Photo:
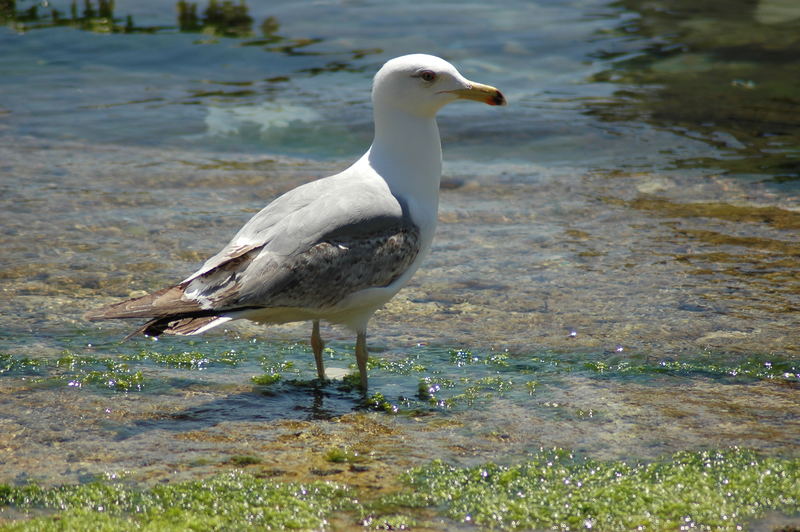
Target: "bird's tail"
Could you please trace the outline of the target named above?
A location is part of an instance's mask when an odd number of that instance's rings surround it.
[[[107,319],[142,318],[160,318],[178,314],[192,313],[203,310],[197,302],[184,297],[184,283],[153,292],[149,294],[92,310],[84,314],[84,318],[93,321]]]
[[[199,334],[224,323],[231,320],[233,318],[221,316],[211,315],[210,316],[182,317],[169,317],[152,319],[125,337],[125,341],[138,334],[154,337],[158,337],[162,334],[179,335],[183,336]]]
[[[196,302],[184,297],[185,284],[181,283],[146,295],[92,310],[84,314],[84,318],[93,321],[109,319],[152,318],[145,324],[127,336],[125,340],[138,334],[156,337],[162,334],[187,335],[198,334],[232,319],[218,315],[216,312],[204,309]]]

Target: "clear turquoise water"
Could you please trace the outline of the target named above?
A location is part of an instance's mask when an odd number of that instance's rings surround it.
[[[560,446],[601,458],[652,458],[679,450],[737,445],[780,456],[796,455],[800,439],[798,402],[800,209],[798,181],[800,10],[787,1],[732,2],[717,11],[710,2],[439,2],[422,8],[404,3],[272,2],[247,4],[252,23],[239,30],[179,31],[174,3],[151,1],[117,3],[113,23],[95,16],[58,26],[43,6],[36,21],[21,16],[35,3],[19,1],[0,31],[0,447],[5,449],[0,481],[69,482],[123,469],[142,481],[204,474],[227,455],[266,452],[294,421],[319,434],[336,433],[340,417],[364,413],[400,432],[386,460],[399,467],[439,457],[458,462],[512,461],[542,447]],[[366,404],[343,383],[315,387],[307,324],[264,329],[247,325],[197,338],[117,343],[133,325],[121,323],[88,324],[80,316],[89,308],[181,279],[217,248],[255,211],[282,191],[345,166],[365,149],[371,138],[369,78],[387,58],[419,50],[448,58],[469,77],[502,88],[510,105],[501,109],[466,104],[449,106],[440,117],[445,156],[445,182],[435,251],[409,287],[375,317],[370,331],[372,392],[381,393]],[[345,371],[352,362],[349,333],[328,328],[330,366]],[[275,384],[253,384],[251,376],[280,373]],[[69,3],[51,2],[68,19]]]

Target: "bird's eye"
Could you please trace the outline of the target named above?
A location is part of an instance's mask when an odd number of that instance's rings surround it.
[[[430,70],[422,70],[418,75],[420,78],[426,82],[431,82],[435,81],[437,76],[436,73]]]

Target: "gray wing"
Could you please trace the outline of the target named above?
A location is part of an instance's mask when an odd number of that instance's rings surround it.
[[[420,249],[420,230],[410,219],[402,202],[390,194],[383,183],[337,180],[335,176],[296,189],[276,200],[247,223],[224,250],[207,262],[199,272],[181,284],[186,297],[196,302],[202,309],[220,312],[265,307],[327,308],[334,305],[350,294],[367,288],[387,286],[397,279],[415,261]]]
[[[195,334],[230,313],[241,310],[274,307],[283,307],[321,310],[334,305],[350,294],[367,288],[390,285],[412,264],[419,252],[419,229],[406,219],[393,219],[387,217],[372,219],[332,230],[319,242],[302,252],[279,261],[263,255],[260,248],[252,249],[190,281],[132,300],[113,305],[87,315],[91,319],[138,317],[153,318],[125,338],[141,333],[151,336],[165,334]],[[188,298],[186,291],[196,291]]]
[[[404,208],[383,183],[349,179],[340,174],[311,182],[291,190],[277,198],[252,217],[236,234],[226,246],[215,255],[209,258],[187,281],[206,273],[228,261],[247,253],[256,248],[266,248],[275,253],[288,256],[308,248],[332,228],[340,227],[386,215],[394,217],[405,217]]]
[[[255,250],[239,258],[240,263],[235,272],[223,265],[191,281],[183,290],[203,307],[221,313],[253,308],[282,307],[321,309],[332,307],[352,293],[369,288],[387,286],[401,276],[417,257],[420,247],[419,230],[415,225],[402,220],[385,218],[370,220],[332,231],[306,250],[287,257],[277,256],[263,250]]]

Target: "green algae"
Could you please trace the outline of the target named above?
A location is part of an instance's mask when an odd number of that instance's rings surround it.
[[[364,404],[365,408],[392,414],[415,415],[422,413],[426,410],[446,410],[461,407],[470,408],[481,402],[487,402],[493,399],[504,396],[509,392],[518,388],[514,381],[520,378],[500,375],[487,375],[489,376],[463,377],[453,379],[437,376],[421,378],[418,383],[416,397],[401,395],[393,401],[380,392],[373,393],[365,399]],[[525,382],[526,390],[531,391],[536,384],[531,385]]]
[[[481,355],[466,349],[449,349],[450,363],[459,367],[469,365],[481,364],[490,366],[509,367],[509,354],[504,352],[498,353],[493,353],[486,355]]]
[[[389,373],[403,375],[409,375],[413,373],[419,373],[427,371],[427,367],[419,362],[418,356],[409,356],[398,360],[390,360],[378,357],[369,357],[367,364],[368,370],[380,370]]]
[[[269,385],[274,384],[280,381],[282,377],[280,373],[267,373],[265,374],[251,377],[252,382],[257,385]]]
[[[85,372],[73,377],[68,377],[68,385],[74,387],[82,387],[91,385],[123,391],[140,391],[144,384],[144,374],[140,371],[131,372],[126,369],[119,371],[112,370],[106,371],[102,371],[96,370]]]
[[[351,508],[353,501],[347,488],[331,483],[283,483],[263,480],[241,472],[231,472],[204,480],[183,482],[142,489],[116,484],[95,482],[89,484],[63,486],[47,489],[32,485],[22,487],[0,486],[0,505],[30,514],[33,518],[16,520],[3,525],[1,529],[10,531],[43,530],[246,530],[319,529],[326,524],[328,515],[334,511]]]
[[[257,385],[271,385],[280,382],[283,378],[283,374],[290,371],[295,370],[295,364],[291,361],[284,360],[280,362],[276,362],[268,360],[267,357],[262,357],[261,365],[265,373],[261,375],[251,377],[251,381]]]
[[[472,408],[498,398],[529,396],[566,376],[578,375],[594,379],[646,379],[651,376],[670,376],[719,380],[723,382],[751,382],[760,380],[791,385],[800,384],[800,364],[793,358],[768,354],[746,356],[706,351],[657,359],[627,350],[570,353],[543,351],[530,354],[426,347],[401,356],[390,353],[368,359],[372,389],[382,390],[385,381],[397,390],[396,394],[370,398],[364,407],[389,413],[414,414],[425,411]],[[269,348],[267,353],[255,353],[256,346],[240,346],[235,349],[174,349],[168,346],[161,350],[143,349],[106,357],[99,357],[68,350],[56,358],[33,358],[19,354],[0,354],[0,377],[20,378],[29,386],[34,385],[75,387],[126,392],[139,391],[163,381],[163,375],[153,365],[183,371],[217,370],[238,367],[247,370],[256,363],[264,373],[242,377],[259,386],[300,387],[319,386],[308,346],[302,344],[278,345]],[[357,373],[353,372],[334,385],[342,392],[356,394],[359,386]],[[350,351],[326,349],[326,356],[332,360],[353,362]]]
[[[366,398],[364,402],[366,407],[373,410],[380,411],[391,414],[397,414],[400,410],[400,406],[390,401],[380,392],[377,392]]]
[[[427,401],[429,405],[447,408],[452,408],[458,405],[471,406],[480,401],[500,397],[515,388],[514,380],[508,376],[492,375],[478,378],[465,377],[455,380],[436,378],[425,378],[420,381],[418,397]],[[456,392],[449,396],[445,396],[445,390],[455,390]]]
[[[8,363],[21,369],[36,369],[37,376],[29,380],[34,383],[53,384],[65,384],[71,387],[82,388],[87,386],[97,388],[121,391],[138,391],[142,389],[145,379],[142,371],[132,369],[129,365],[116,359],[108,357],[101,358],[74,354],[69,352],[65,352],[55,360],[36,360],[34,364],[24,357],[12,357]]]
[[[76,355],[68,352],[54,361],[55,367],[66,371],[60,374],[50,376],[51,380],[66,382],[69,386],[80,388],[87,386],[91,386],[123,391],[137,391],[142,389],[145,380],[143,373],[139,370],[134,370],[127,364],[112,358],[100,358]]]
[[[406,515],[382,515],[378,516],[368,515],[360,521],[361,525],[366,529],[381,530],[412,530],[418,527],[420,523],[415,519]]]
[[[234,455],[227,461],[235,466],[244,467],[242,466],[253,465],[258,464],[264,461],[260,458],[255,456],[247,455]]]
[[[361,406],[367,409],[393,414],[412,416],[436,411],[473,409],[501,398],[520,400],[527,398],[570,375],[602,380],[646,380],[653,377],[671,376],[692,379],[711,379],[726,383],[765,381],[791,385],[800,382],[800,366],[796,360],[776,355],[753,355],[746,357],[726,353],[701,352],[668,358],[655,358],[621,349],[602,352],[559,352],[543,351],[532,354],[427,347],[402,356],[396,356],[391,353],[369,358],[368,364],[372,388],[378,391],[361,400]],[[251,379],[257,385],[304,387],[321,385],[315,377],[311,377],[312,366],[306,347],[299,353],[299,346],[293,346],[294,355],[308,358],[300,369],[290,360],[277,361],[275,356],[262,358],[261,365],[265,373]],[[353,372],[334,384],[339,391],[357,393],[359,385],[357,372]],[[329,350],[328,356],[335,360],[352,360],[352,355],[342,350]],[[395,393],[391,395],[383,391],[388,385]],[[274,355],[290,356],[285,349]],[[577,412],[578,417],[586,417],[585,412]]]
[[[431,527],[445,519],[490,529],[703,530],[746,530],[749,523],[773,511],[790,516],[800,514],[800,459],[765,457],[747,449],[733,448],[720,451],[677,452],[663,460],[649,462],[605,461],[581,458],[564,449],[541,450],[522,463],[503,465],[488,463],[467,467],[449,465],[439,460],[403,473],[399,490],[376,496],[368,486],[359,488],[319,481],[306,483],[272,481],[236,470],[205,479],[142,487],[111,480],[46,488],[33,484],[22,486],[0,485],[0,515],[7,515],[0,530],[61,530],[322,529],[334,522],[377,528],[401,529],[418,526]],[[361,460],[361,455],[348,448],[333,447],[324,455],[327,462],[344,463]],[[261,462],[243,455],[241,465],[256,465]]]
[[[332,463],[356,463],[365,461],[365,457],[356,450],[346,447],[333,447],[326,452],[324,456],[325,460]]]
[[[772,510],[792,515],[800,512],[800,459],[764,458],[749,450],[732,448],[724,451],[678,452],[665,461],[642,463],[581,459],[564,450],[542,451],[521,465],[501,466],[490,463],[471,467],[452,466],[438,460],[408,472],[404,481],[414,490],[384,497],[381,501],[384,509],[438,507],[451,519],[490,528],[509,529],[554,528],[569,530],[592,528],[602,530],[677,530],[686,527],[703,530],[734,530]]]
[[[169,352],[165,353],[149,350],[142,350],[137,353],[129,355],[120,355],[120,359],[128,361],[143,361],[148,360],[160,365],[181,369],[186,369],[201,370],[213,365],[219,365],[235,367],[243,360],[243,356],[234,350],[230,350],[219,353],[212,354],[208,354],[196,351]]]
[[[417,382],[415,394],[401,395],[395,400],[386,397],[381,393],[372,394],[365,402],[368,408],[388,413],[417,414],[426,409],[452,409],[460,406],[471,407],[480,402],[503,396],[510,391],[516,389],[519,382],[528,385],[526,375],[533,372],[526,367],[522,357],[515,358],[507,352],[482,354],[463,349],[446,349],[434,348],[398,359],[369,358],[368,366],[378,381],[384,374],[407,376],[422,375]],[[472,370],[466,375],[460,370],[469,365]],[[442,362],[445,356],[449,365]],[[530,392],[533,388],[529,386],[525,388]],[[453,370],[461,376],[452,375]]]
[[[368,362],[368,370],[378,370],[392,374],[409,375],[431,371],[433,366],[438,366],[441,362],[436,360],[434,364],[428,363],[422,359],[420,353],[397,359],[388,359],[380,357],[369,357]],[[476,353],[466,349],[447,349],[447,355],[450,366],[459,367],[471,365],[480,365],[500,367],[509,367],[509,354],[504,352],[484,355]],[[437,354],[440,349],[432,349],[431,354]]]
[[[141,371],[133,371],[126,365],[110,359],[99,359],[91,357],[77,357],[71,354],[67,354],[53,361],[38,359],[33,359],[6,354],[0,354],[0,376],[20,376],[27,377],[28,382],[50,384],[57,383],[79,388],[86,386],[94,386],[109,389],[124,391],[140,390],[144,382],[144,377]]]
[[[38,374],[41,368],[42,364],[40,360],[26,357],[20,357],[4,353],[0,353],[0,375],[34,374]]]
[[[671,360],[663,360],[656,363],[639,364],[628,361],[594,361],[584,363],[585,368],[601,374],[636,374],[640,375],[651,374],[698,375],[713,377],[728,377],[746,380],[771,380],[797,382],[800,378],[800,364],[789,360],[777,360],[773,361],[750,357],[734,363],[724,363],[711,360],[707,361],[693,360],[689,361]]]
[[[667,375],[721,379],[725,381],[748,382],[760,380],[791,383],[800,383],[800,360],[773,355],[732,356],[725,353],[702,353],[677,357],[654,359],[640,354],[572,353],[544,352],[530,357],[522,367],[515,367],[514,371],[524,374],[532,373],[541,376],[556,376],[564,374],[578,374],[599,375],[605,378],[634,376]]]

